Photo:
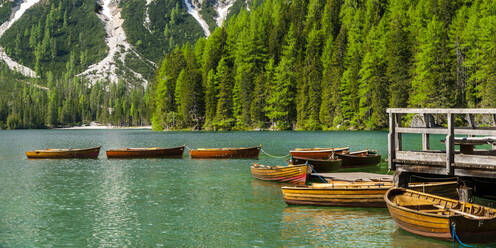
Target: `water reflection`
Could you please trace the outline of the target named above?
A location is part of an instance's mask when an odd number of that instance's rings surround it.
[[[125,167],[114,164],[111,164],[115,166],[106,167],[101,173],[101,181],[95,201],[95,206],[93,214],[93,239],[88,246],[97,247],[106,247],[110,246],[114,247],[118,246],[120,247],[129,246],[133,245],[132,241],[135,237],[134,232],[134,226],[137,216],[133,209],[134,203],[129,198],[129,186],[130,180]]]
[[[320,246],[324,244],[335,247],[381,247],[390,246],[388,237],[395,228],[394,223],[385,209],[367,209],[345,208],[329,208],[307,207],[288,207],[283,210],[283,216],[281,222],[281,238],[287,242],[287,246]]]
[[[378,149],[382,154],[387,154],[387,132],[241,132],[219,133],[191,132],[161,132],[125,130],[22,130],[18,131],[0,131],[0,178],[0,247],[193,247],[297,247],[410,247],[404,245],[412,242],[428,247],[446,244],[404,233],[396,233],[398,229],[385,209],[358,209],[323,207],[287,207],[282,198],[281,184],[252,179],[249,167],[253,160],[190,160],[185,152],[184,159],[107,160],[102,152],[99,160],[26,160],[24,151],[35,148],[54,147],[89,147],[99,143],[105,148],[159,146],[165,147],[186,144],[192,147],[207,147],[250,146],[262,143],[267,152],[277,155],[285,155],[293,147],[336,146],[350,146],[355,150],[370,148]],[[262,154],[257,162],[270,165],[285,164],[284,159],[274,159]],[[371,172],[387,170],[387,165],[370,168]]]
[[[453,244],[449,242],[441,241],[433,239],[412,234],[398,227],[391,235],[392,241],[392,246],[399,248],[408,248],[429,247],[453,247]]]

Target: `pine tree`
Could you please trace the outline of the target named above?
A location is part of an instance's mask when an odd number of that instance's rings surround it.
[[[212,68],[208,74],[206,87],[205,100],[205,120],[204,129],[212,129],[213,122],[215,117],[217,103],[217,99],[216,98],[217,94],[216,87],[217,89],[215,72]]]
[[[273,78],[274,82],[270,83],[268,91],[268,95],[265,107],[266,116],[273,122],[272,126],[277,129],[287,129],[291,127],[291,112],[294,112],[295,106],[294,97],[295,97],[294,93],[296,88],[295,66],[296,60],[296,41],[294,25],[291,25],[285,40],[285,44],[282,53],[282,57],[274,72]],[[271,59],[268,65],[266,71],[270,72],[272,69],[274,61]]]
[[[47,79],[49,91],[48,96],[49,94],[48,103],[48,108],[46,125],[49,127],[53,127],[57,126],[57,117],[58,119],[57,107],[58,103],[57,102],[57,89],[51,72],[47,72]]]
[[[169,117],[169,113],[177,111],[174,92],[176,87],[176,81],[182,69],[187,65],[182,51],[177,47],[171,54],[168,54],[162,63],[157,76],[157,86],[155,102],[155,111],[153,114],[152,120],[153,128],[160,130],[165,128],[169,128],[174,125]]]
[[[386,76],[386,63],[385,59],[386,53],[386,41],[383,35],[386,32],[385,27],[387,22],[387,18],[384,18],[378,26],[371,29],[367,37],[365,44],[365,53],[359,75],[360,75],[359,84],[359,96],[360,102],[359,117],[365,128],[369,129],[382,128],[387,125],[387,116],[386,111],[388,104],[388,82]]]
[[[362,49],[362,32],[363,26],[362,13],[361,9],[357,9],[350,27],[348,34],[348,45],[344,62],[344,66],[347,68],[343,73],[340,86],[341,106],[344,124],[355,128],[358,125],[357,120],[359,108],[359,98],[358,94],[359,82],[358,83],[360,66],[363,54]]]
[[[317,28],[317,25],[315,25],[308,35],[308,39],[306,47],[304,74],[304,82],[298,90],[297,95],[297,109],[298,113],[297,126],[301,128],[312,130],[320,129],[319,112],[320,114],[321,86],[322,71],[323,71],[321,58],[323,38],[321,30]]]
[[[217,93],[218,91],[217,99],[217,103],[215,121],[215,129],[231,129],[233,126],[235,121],[233,117],[233,93],[234,81],[232,71],[227,62],[226,58],[222,58],[219,63],[217,69],[216,77]]]
[[[386,34],[386,45],[387,49],[386,58],[387,63],[386,74],[388,78],[390,87],[389,94],[389,107],[407,107],[409,95],[408,94],[410,87],[410,78],[409,69],[411,65],[411,55],[409,34],[406,29],[407,25],[404,21],[407,19],[404,2],[400,0],[392,0],[390,6],[391,14],[388,31]]]
[[[454,104],[454,100],[452,97],[452,88],[455,83],[454,79],[454,75],[451,75],[451,70],[450,66],[454,61],[449,55],[449,51],[447,47],[447,33],[443,23],[434,16],[422,33],[419,39],[419,47],[416,55],[415,72],[415,76],[412,83],[412,88],[413,92],[410,98],[411,105],[417,107],[452,107]]]

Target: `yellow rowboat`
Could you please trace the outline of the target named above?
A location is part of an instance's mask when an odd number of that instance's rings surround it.
[[[338,154],[345,153],[349,151],[349,147],[344,147],[342,148],[297,148],[293,150],[290,151],[291,156],[296,157],[300,157],[318,159],[326,159],[333,158],[333,154]]]
[[[52,159],[67,158],[97,158],[99,154],[101,146],[97,147],[80,149],[51,149],[39,150],[27,151],[26,154],[27,158],[33,159],[34,158],[48,158]]]
[[[293,186],[281,187],[284,200],[288,205],[309,205],[332,206],[367,207],[385,207],[384,194],[393,186],[393,182],[355,182],[335,181],[332,183],[315,183],[309,186]],[[409,184],[409,187],[427,192],[445,192],[450,190],[456,192],[457,181],[452,182],[424,183]]]
[[[496,241],[496,209],[450,199],[434,195],[401,188],[391,188],[386,194],[384,198],[390,213],[397,225],[408,232],[427,237],[451,241],[457,238],[463,242],[487,242]]]
[[[311,167],[305,164],[301,165],[279,166],[267,166],[254,163],[251,167],[251,172],[253,176],[258,179],[263,180],[278,182],[283,182],[295,184],[305,184],[307,179],[307,175],[311,172]]]

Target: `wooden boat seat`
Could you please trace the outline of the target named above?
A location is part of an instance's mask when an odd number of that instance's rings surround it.
[[[434,204],[431,202],[426,200],[420,199],[412,199],[412,198],[405,195],[401,195],[396,197],[395,196],[394,203],[400,206],[406,207],[410,206],[414,207],[415,206],[428,205],[432,206]]]
[[[439,211],[440,210],[445,211],[444,209],[440,209],[436,207],[432,204],[413,204],[409,205],[399,205],[406,208],[413,209],[419,211],[437,210]]]
[[[449,214],[449,211],[441,209],[423,209],[419,210],[420,212],[429,213],[434,213]]]

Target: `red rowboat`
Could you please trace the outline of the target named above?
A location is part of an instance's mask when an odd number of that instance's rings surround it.
[[[152,148],[128,148],[122,149],[106,150],[107,158],[182,158],[183,153],[185,146],[178,146],[180,147],[162,148],[158,147]]]
[[[230,148],[205,148],[193,149],[189,150],[191,158],[258,158],[259,153],[261,149],[261,146],[254,147]]]

